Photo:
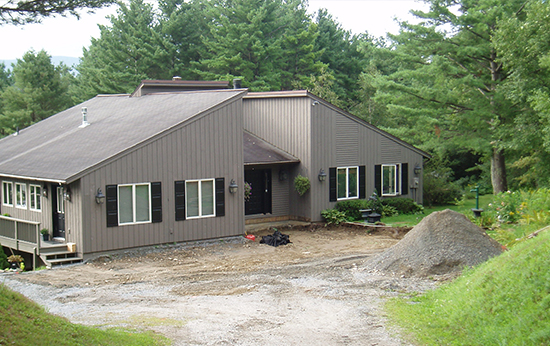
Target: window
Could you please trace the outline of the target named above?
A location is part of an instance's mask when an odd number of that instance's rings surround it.
[[[337,200],[350,199],[354,199],[358,198],[359,185],[359,181],[358,166],[354,167],[342,167],[337,168]]]
[[[185,182],[186,186],[186,214],[187,218],[194,218],[215,216],[214,180],[215,179],[210,179],[206,180],[189,180]]]
[[[118,208],[119,224],[125,224],[148,223],[151,221],[151,197],[150,186],[149,182],[144,184],[138,184],[118,185]]]
[[[13,206],[13,183],[11,182],[3,182],[3,205],[9,206]]]
[[[16,207],[19,208],[26,209],[27,207],[27,199],[26,184],[15,183],[16,197]]]
[[[30,193],[30,209],[33,210],[37,211],[41,211],[41,186],[35,185],[29,185]]]
[[[401,188],[400,164],[393,164],[391,165],[382,165],[382,196],[395,196],[400,194]]]

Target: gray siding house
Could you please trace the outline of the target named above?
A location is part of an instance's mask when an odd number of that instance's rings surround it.
[[[4,246],[33,256],[36,266],[38,258],[47,265],[77,261],[106,252],[143,246],[242,235],[246,223],[291,219],[321,221],[320,211],[333,207],[338,200],[365,198],[377,190],[384,196],[405,196],[422,203],[422,161],[428,154],[343,111],[306,91],[250,93],[245,89],[226,89],[228,83],[175,81],[144,81],[131,95],[100,95],[0,140],[0,171],[1,189],[0,243]],[[299,174],[309,177],[313,185],[302,198],[294,191],[293,180]],[[47,229],[54,241],[45,241],[40,238],[40,229]],[[244,196],[244,182],[252,186],[252,193],[246,202]]]

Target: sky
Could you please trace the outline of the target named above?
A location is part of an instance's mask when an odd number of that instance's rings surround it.
[[[50,56],[81,57],[83,47],[89,47],[92,37],[99,38],[98,24],[109,25],[109,20],[105,17],[116,13],[116,6],[111,7],[97,10],[95,14],[82,13],[79,20],[74,17],[61,17],[45,18],[41,24],[29,24],[21,26],[6,25],[0,26],[0,60],[11,60],[20,58],[28,51],[32,49],[37,52],[44,49]],[[309,12],[314,13],[320,8],[326,8],[331,15],[341,24],[343,28],[357,34],[367,32],[375,37],[384,36],[387,32],[398,33],[398,25],[393,19],[408,20],[413,18],[408,12],[412,9],[427,9],[424,4],[415,0],[309,0]]]

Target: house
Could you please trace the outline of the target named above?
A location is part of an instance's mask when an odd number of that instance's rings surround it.
[[[384,196],[404,196],[422,203],[422,163],[426,153],[336,107],[307,91],[249,92],[245,89],[226,89],[229,83],[174,81],[145,81],[130,95],[100,95],[0,140],[0,170],[1,190],[0,243],[4,246],[29,254],[47,264],[78,261],[111,251],[144,246],[243,235],[245,223],[291,219],[321,221],[320,211],[333,207],[338,200],[365,198],[378,190]],[[294,190],[293,182],[298,173],[310,179],[312,188],[301,198]],[[55,241],[47,243],[39,238],[41,229],[47,229]],[[244,193],[245,181],[252,187],[250,198],[245,202]]]

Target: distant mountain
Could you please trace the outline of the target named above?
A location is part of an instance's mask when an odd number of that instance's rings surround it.
[[[52,62],[55,66],[60,65],[58,64],[63,63],[69,67],[73,67],[77,65],[78,65],[79,61],[80,58],[73,57],[57,56],[52,56],[51,58]],[[0,60],[0,64],[1,63],[3,62],[8,70],[11,70],[11,65],[16,63],[18,61],[16,60]]]

